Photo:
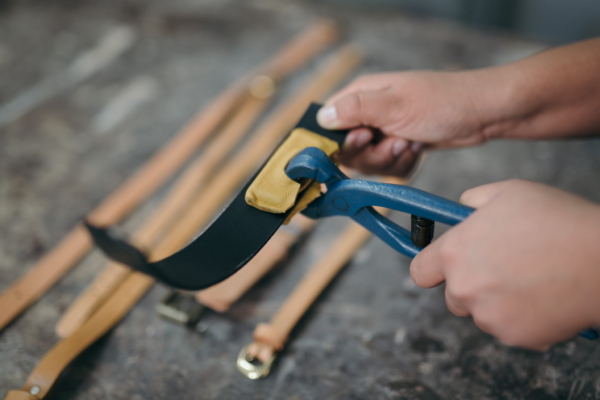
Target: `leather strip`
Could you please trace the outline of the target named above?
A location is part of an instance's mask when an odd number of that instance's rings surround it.
[[[217,312],[225,312],[245,293],[259,280],[271,270],[276,265],[285,259],[290,249],[302,235],[308,232],[314,226],[315,221],[302,215],[296,215],[288,226],[293,229],[280,228],[258,253],[247,265],[225,280],[199,292],[195,296],[197,301]]]
[[[179,247],[172,242],[177,237],[167,238],[161,249],[161,254],[173,254],[160,261],[149,262],[139,250],[128,244],[112,237],[104,230],[88,226],[97,245],[112,259],[128,265],[137,270],[152,276],[167,285],[186,290],[197,290],[211,286],[229,277],[249,261],[265,244],[286,219],[288,214],[276,214],[266,213],[247,205],[243,196],[250,184],[249,182],[240,193],[215,221],[197,238],[183,249],[175,253]],[[210,216],[227,197],[224,193],[230,193],[248,176],[248,172],[256,169],[264,154],[272,149],[285,130],[278,127],[277,129],[267,130],[259,129],[261,136],[252,139],[248,144],[244,156],[234,159],[208,186],[206,191],[212,194],[202,208],[191,210],[188,217],[193,227],[200,220],[204,226]],[[305,108],[307,103],[313,98],[313,92],[323,93],[322,85],[337,79],[356,65],[360,57],[353,48],[344,48],[336,55],[322,73],[299,93],[298,97],[285,107],[287,111],[275,115],[275,121],[285,121],[293,118],[289,113],[293,110],[292,115]],[[341,144],[345,137],[345,132],[324,130],[316,123],[316,114],[320,106],[312,104],[296,126],[313,131],[336,141]],[[182,227],[181,233],[190,234],[189,228]]]
[[[316,221],[298,213],[291,219],[291,223],[279,229],[269,241],[248,264],[224,281],[196,293],[196,301],[218,312],[225,312],[248,290],[259,280],[287,256],[290,249],[297,241],[313,227]],[[340,167],[347,176],[352,176],[352,172]],[[300,201],[304,201],[308,197],[305,195]],[[296,210],[300,202],[295,206]]]
[[[209,144],[202,154],[179,178],[162,203],[154,213],[134,234],[132,240],[136,245],[142,248],[151,248],[159,237],[178,217],[206,182],[210,175],[239,141],[257,119],[268,104],[268,100],[258,99],[252,96],[246,99],[240,108],[227,124]],[[85,322],[101,304],[132,271],[127,267],[111,261],[104,270],[100,272],[84,292],[76,298],[69,308],[65,312],[57,324],[55,330],[60,337],[65,337],[71,334]]]
[[[335,23],[328,21],[321,21],[306,29],[255,73],[243,78],[223,93],[196,117],[141,169],[88,215],[92,223],[103,226],[115,224],[164,183],[191,155],[202,142],[223,120],[247,94],[247,87],[252,78],[259,75],[267,75],[276,80],[297,68],[313,55],[318,53],[338,39],[339,31]],[[92,243],[87,232],[79,224],[65,238],[30,269],[27,274],[4,291],[0,297],[0,330],[4,328],[9,322],[35,301],[53,285],[90,250]]]
[[[282,350],[286,343],[289,335],[297,323],[310,307],[320,294],[343,267],[347,264],[354,254],[370,236],[370,232],[358,224],[352,223],[338,238],[331,246],[329,252],[315,264],[309,272],[289,296],[268,324],[259,324],[254,332],[254,342],[247,347],[246,356],[251,359],[255,358],[264,363],[271,361],[276,353]],[[386,183],[407,184],[406,180],[395,178],[386,179]],[[390,210],[384,209],[377,209],[380,213],[385,214]]]
[[[38,364],[27,380],[21,391],[29,394],[36,387],[34,399],[44,398],[66,366],[78,355],[115,325],[144,294],[154,281],[148,276],[138,273],[132,273],[85,323],[69,337],[63,339],[48,352]],[[291,123],[311,99],[322,97],[339,83],[341,79],[349,73],[358,61],[357,53],[344,50],[335,54],[330,62],[316,75],[315,79],[290,101],[277,109],[273,117],[258,130],[269,139],[273,136],[276,142],[277,137],[274,133],[288,130]],[[183,246],[195,233],[202,224],[203,219],[196,216],[194,220],[185,215],[171,230],[162,243],[169,243],[169,246]],[[209,198],[205,195],[197,198],[190,210],[204,209]],[[219,200],[228,197],[228,190],[220,189],[219,196],[215,196],[209,191],[211,201],[219,205]],[[155,248],[152,257],[164,256],[161,252],[172,248],[162,245]],[[257,151],[267,146],[262,140],[260,145],[246,146],[245,149],[252,148]],[[14,391],[10,391],[11,400],[31,400],[31,397],[18,398]],[[238,160],[238,167],[247,165]],[[250,153],[245,150],[244,157],[250,157]],[[232,172],[229,168],[222,170]]]

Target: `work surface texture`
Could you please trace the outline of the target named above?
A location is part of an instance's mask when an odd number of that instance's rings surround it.
[[[11,101],[26,92],[30,110],[20,119],[0,126],[0,291],[23,274],[88,212],[124,180],[225,86],[257,65],[318,16],[335,16],[343,24],[348,38],[360,45],[367,59],[360,73],[421,68],[440,70],[480,67],[508,62],[543,49],[545,45],[492,33],[477,32],[444,22],[420,19],[384,9],[326,7],[314,2],[246,1],[104,1],[17,2],[0,12],[0,116]],[[323,221],[280,270],[263,280],[224,315],[206,312],[196,328],[185,328],[159,318],[153,308],[167,290],[157,284],[116,328],[96,343],[67,369],[49,398],[54,399],[492,399],[600,399],[600,344],[576,338],[542,353],[510,348],[478,330],[470,318],[456,318],[445,308],[443,287],[424,291],[414,286],[409,275],[409,261],[375,238],[369,242],[325,292],[301,322],[267,380],[250,381],[236,370],[235,361],[241,347],[250,342],[256,323],[268,321],[277,308],[348,221],[335,219]],[[454,200],[467,188],[512,177],[544,182],[600,202],[600,140],[561,142],[497,142],[474,148],[432,154],[413,183],[417,187]],[[0,334],[0,396],[21,386],[39,359],[55,343],[54,324],[77,294],[81,292],[106,262],[96,250]],[[130,232],[159,204],[161,191],[122,225],[122,232]],[[90,50],[98,69],[76,79],[73,61]],[[322,56],[283,86],[283,95],[296,89],[323,60]],[[98,42],[111,32],[122,51],[98,49]],[[395,212],[393,219],[406,224],[407,218]]]

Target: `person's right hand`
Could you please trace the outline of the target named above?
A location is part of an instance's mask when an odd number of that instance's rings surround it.
[[[468,190],[461,197],[461,203],[477,208],[473,214],[438,238],[420,252],[411,262],[411,275],[416,284],[423,288],[434,287],[445,281],[445,297],[449,310],[459,316],[471,316],[478,327],[510,345],[540,350],[546,349],[553,344],[575,336],[581,330],[600,324],[600,252],[598,241],[600,234],[600,206],[568,193],[541,184],[517,180],[489,184]]]
[[[481,87],[495,81],[496,75],[492,69],[466,72],[403,72],[361,76],[329,99],[316,117],[322,127],[330,129],[351,129],[338,158],[344,164],[369,174],[406,175],[413,167],[423,146],[436,147],[475,145],[486,141],[487,109],[480,94],[489,95]]]

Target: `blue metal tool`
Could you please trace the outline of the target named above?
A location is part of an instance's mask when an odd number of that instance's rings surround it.
[[[327,192],[307,206],[303,213],[312,218],[320,218],[334,216],[348,216],[366,228],[399,252],[412,258],[416,256],[420,250],[430,242],[433,236],[434,220],[452,226],[462,221],[472,213],[474,209],[412,187],[374,182],[348,179],[327,156],[324,152],[316,148],[306,148],[290,161],[286,169],[287,175],[292,179],[308,178],[326,184]],[[374,210],[373,205],[408,213],[413,216],[410,232],[391,221]]]
[[[298,180],[305,178],[315,180],[327,186],[327,192],[310,204],[302,213],[311,218],[320,218],[334,216],[348,216],[384,241],[397,251],[412,258],[416,256],[422,248],[429,244],[433,238],[434,220],[452,226],[466,219],[475,209],[411,187],[350,179],[341,172],[322,150],[315,148],[306,148],[291,160],[286,169],[286,173],[291,179]],[[406,230],[374,210],[373,205],[404,212],[411,214],[411,231]],[[600,336],[593,328],[579,333],[583,338],[594,340]]]

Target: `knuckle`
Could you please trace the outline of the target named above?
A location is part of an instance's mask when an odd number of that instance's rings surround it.
[[[394,164],[395,158],[390,154],[383,154],[376,157],[374,157],[371,161],[371,165],[376,168],[381,169],[385,169],[390,167]]]
[[[352,81],[350,85],[356,87],[360,87],[365,84],[369,83],[373,78],[377,76],[378,75],[368,74],[364,74],[357,77]]]
[[[533,348],[532,345],[522,333],[515,329],[502,329],[497,331],[499,332],[495,336],[501,341],[509,346],[527,348]]]
[[[475,195],[477,191],[476,191],[474,187],[463,192],[461,196],[459,201],[462,203],[468,203],[472,200]]]
[[[339,118],[343,120],[348,119],[354,119],[361,114],[363,105],[362,104],[361,96],[362,96],[361,92],[354,92],[348,94],[337,101],[336,106],[337,113]]]
[[[420,280],[420,273],[419,268],[420,270],[420,264],[416,257],[412,262],[411,262],[409,271],[411,277],[417,286],[419,286]]]
[[[475,292],[472,286],[460,281],[457,282],[452,280],[447,282],[446,289],[448,297],[455,299],[461,302],[467,302],[473,300],[475,297]]]
[[[446,269],[454,269],[456,265],[460,265],[461,253],[461,247],[457,240],[452,238],[450,235],[441,241],[439,248],[439,256],[443,266]]]
[[[484,312],[485,313],[477,312],[473,314],[473,321],[478,328],[487,333],[495,336],[501,340],[500,335],[503,333],[497,329],[497,325],[495,320],[490,316],[490,313]]]
[[[521,179],[516,178],[505,181],[505,185],[506,189],[511,190],[519,190],[527,186],[528,182],[527,181],[522,179]]]

